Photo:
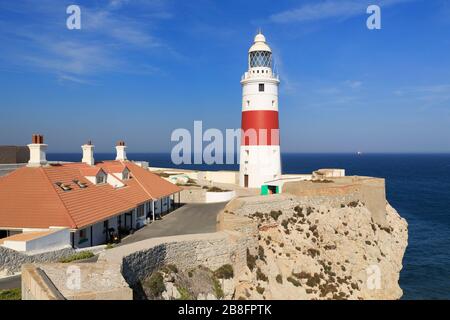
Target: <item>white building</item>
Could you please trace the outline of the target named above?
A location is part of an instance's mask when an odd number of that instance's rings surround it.
[[[120,141],[117,147],[117,160],[94,162],[94,147],[90,142],[82,146],[83,153],[82,162],[74,163],[51,164],[46,161],[46,147],[42,136],[33,134],[33,141],[30,145],[30,160],[28,166],[20,168],[0,178],[0,233],[1,245],[35,249],[38,243],[61,247],[65,242],[75,248],[89,247],[110,242],[111,234],[120,235],[141,227],[149,220],[162,213],[171,210],[178,194],[178,199],[181,188],[152,173],[147,169],[127,160],[124,142]],[[21,233],[31,233],[26,236],[7,238]],[[64,228],[70,232],[63,231],[56,233],[56,230]],[[19,245],[18,241],[27,241],[28,243]],[[46,237],[51,237],[57,240],[43,239]]]

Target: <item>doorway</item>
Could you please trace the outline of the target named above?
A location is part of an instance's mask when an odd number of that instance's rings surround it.
[[[246,187],[247,189],[249,182],[249,178],[248,174],[245,174],[244,177],[244,187]]]

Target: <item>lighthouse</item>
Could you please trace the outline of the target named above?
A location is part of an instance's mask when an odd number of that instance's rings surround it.
[[[281,178],[281,165],[278,112],[278,88],[280,82],[278,76],[274,74],[272,64],[272,52],[263,34],[259,32],[254,38],[254,42],[248,53],[248,69],[244,74],[241,81],[242,89],[242,133],[240,151],[240,174],[239,179],[241,187],[256,188],[263,188],[276,192],[276,180]]]

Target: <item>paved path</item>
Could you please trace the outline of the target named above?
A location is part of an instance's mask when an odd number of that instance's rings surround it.
[[[227,202],[222,203],[200,204],[187,204],[168,214],[163,216],[162,220],[157,220],[148,225],[122,240],[121,244],[127,244],[151,238],[158,237],[187,234],[208,233],[216,231],[216,219],[218,214],[225,206]]]
[[[18,276],[13,276],[6,278],[0,278],[0,290],[4,290],[8,289],[19,288],[21,287],[21,275],[16,275]]]

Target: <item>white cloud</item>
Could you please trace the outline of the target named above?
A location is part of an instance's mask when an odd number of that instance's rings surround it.
[[[0,22],[0,41],[5,44],[5,49],[0,54],[0,59],[5,60],[18,67],[22,66],[42,70],[55,75],[60,82],[71,81],[82,84],[89,84],[93,82],[83,78],[92,77],[103,72],[109,72],[142,73],[151,74],[160,70],[151,66],[134,65],[134,61],[128,59],[128,54],[130,50],[142,52],[143,56],[151,54],[153,49],[164,50],[170,54],[175,54],[173,50],[154,35],[152,30],[161,20],[170,16],[165,5],[165,0],[154,1],[150,2],[146,1],[111,0],[103,3],[99,6],[81,6],[82,29],[73,31],[65,30],[65,6],[57,0],[44,0],[38,3],[25,0],[15,6],[9,3],[5,4],[0,3],[0,9],[22,15],[22,19],[6,20]],[[138,11],[137,16],[121,9],[128,5],[133,6],[133,10]],[[143,8],[150,9],[151,15],[144,18],[139,15]],[[27,3],[26,10],[24,4]]]
[[[358,15],[365,15],[367,7],[371,4],[377,4],[383,7],[391,6],[396,4],[415,0],[383,0],[379,1],[359,0],[326,0],[324,1],[316,1],[305,4],[299,7],[277,13],[270,16],[269,20],[275,23],[309,22],[333,18],[346,19]]]

